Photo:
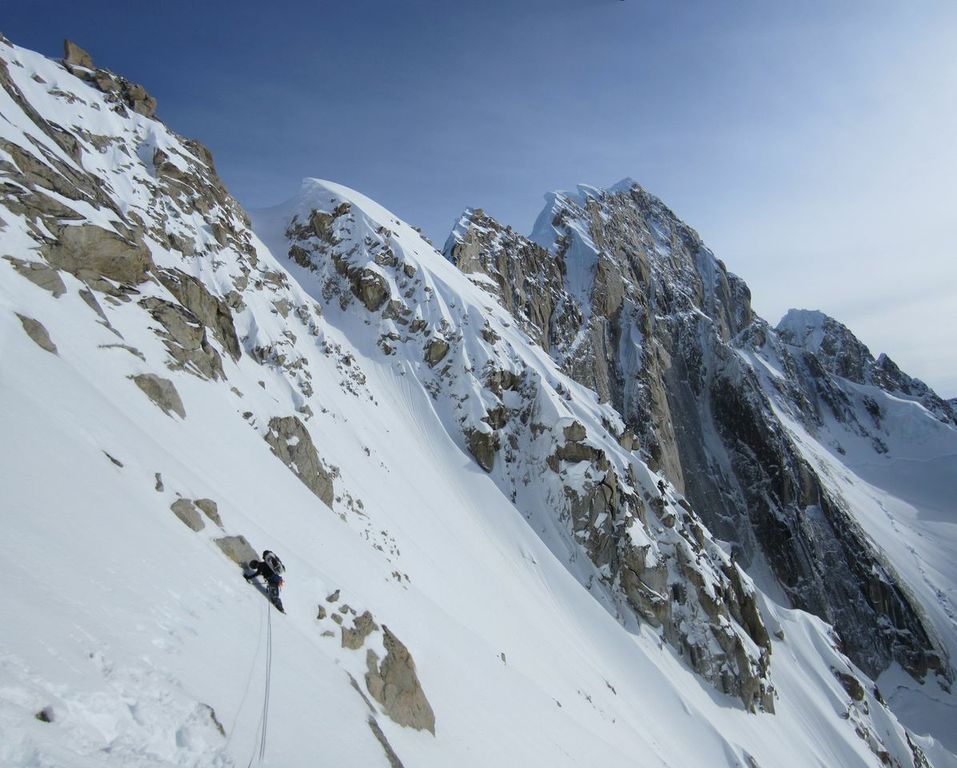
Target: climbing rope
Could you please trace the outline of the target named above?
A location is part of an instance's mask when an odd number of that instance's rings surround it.
[[[247,768],[252,768],[254,763],[262,768],[265,755],[267,739],[271,676],[272,654],[272,641],[271,620],[272,610],[268,602],[266,603],[267,617],[266,669],[262,710],[256,734],[259,739],[258,761],[255,752],[250,759]]]
[[[263,614],[259,613],[259,625],[257,633],[257,646],[249,668],[242,698],[233,718],[232,722],[226,742],[225,748],[227,751],[236,731],[236,727],[239,717],[243,710],[248,696],[253,676],[262,645],[263,631]]]
[[[270,606],[268,610],[267,631],[267,670],[264,701],[262,736],[260,751],[260,767],[263,764],[266,748],[268,729],[268,724],[271,678],[272,652],[272,641],[271,622],[272,610]]]

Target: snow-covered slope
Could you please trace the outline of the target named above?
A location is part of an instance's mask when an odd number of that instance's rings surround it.
[[[710,528],[728,542],[758,582],[783,602],[804,608],[833,623],[848,654],[872,674],[903,669],[942,705],[909,721],[949,739],[952,640],[957,636],[951,602],[955,584],[946,563],[956,544],[951,522],[940,520],[926,542],[910,541],[911,553],[871,532],[883,526],[857,497],[858,479],[877,483],[899,503],[935,517],[951,505],[957,438],[952,407],[883,356],[877,359],[839,323],[816,312],[791,312],[776,331],[752,313],[749,291],[662,202],[627,180],[605,191],[581,185],[575,193],[550,193],[530,239],[523,237],[474,209],[465,213],[447,241],[444,254],[466,272],[492,279],[491,290],[515,310],[515,317],[570,375],[591,387],[620,410],[643,458],[683,491]],[[851,457],[840,444],[866,445],[864,456]],[[833,460],[828,467],[816,458],[819,452]]]
[[[803,454],[835,494],[845,499],[847,510],[877,546],[885,562],[917,604],[934,639],[952,660],[957,656],[957,570],[953,557],[957,549],[957,432],[953,408],[921,382],[904,375],[885,354],[876,358],[847,328],[822,313],[791,310],[777,327],[777,335],[745,354],[762,377],[780,418]],[[954,750],[957,746],[952,727],[957,702],[946,680],[930,675],[922,686],[894,664],[880,676],[882,689],[908,723],[937,733]],[[781,380],[791,380],[793,387],[781,387]]]
[[[0,595],[0,764],[16,766],[197,766],[264,765],[516,766],[539,765],[882,765],[955,764],[938,743],[906,733],[862,672],[840,653],[828,625],[756,591],[679,494],[630,450],[620,414],[566,374],[481,285],[474,285],[406,225],[370,200],[341,186],[309,180],[291,202],[255,217],[264,244],[217,178],[208,152],[157,122],[147,93],[69,49],[66,66],[0,41],[0,346],[2,525],[10,584]],[[287,565],[284,616],[244,582],[235,561],[250,557],[250,547],[277,550]]]

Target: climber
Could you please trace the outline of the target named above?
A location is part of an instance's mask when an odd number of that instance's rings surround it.
[[[253,559],[248,562],[244,571],[244,577],[247,581],[251,581],[258,576],[262,576],[267,584],[267,595],[270,601],[280,612],[285,613],[283,605],[279,596],[279,591],[284,583],[281,574],[285,572],[285,567],[277,555],[269,550],[263,550],[262,560]]]

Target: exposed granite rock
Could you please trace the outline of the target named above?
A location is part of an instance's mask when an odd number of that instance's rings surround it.
[[[160,408],[168,415],[172,412],[177,414],[182,418],[186,418],[185,409],[179,394],[172,381],[159,377],[154,374],[139,374],[130,377],[139,388]]]
[[[58,271],[43,263],[22,260],[7,256],[3,256],[15,269],[18,273],[39,287],[50,292],[56,298],[66,293],[66,287]]]
[[[367,652],[367,671],[365,679],[367,689],[372,697],[382,706],[385,713],[396,723],[435,734],[435,716],[418,679],[414,662],[408,650],[388,628],[382,625],[386,655],[380,665],[378,656],[371,648]]]
[[[203,529],[205,525],[200,514],[191,500],[181,498],[174,502],[170,507],[174,514],[185,524],[194,531],[199,531]]]
[[[363,269],[353,273],[352,291],[370,312],[375,312],[382,308],[390,296],[388,284],[380,274],[370,269]]]
[[[64,39],[64,64],[71,73],[83,79],[131,108],[138,113],[150,117],[155,116],[156,102],[141,85],[133,83],[126,79],[107,70],[94,67],[91,56],[83,49],[71,41]]]
[[[194,500],[195,506],[203,512],[209,520],[219,527],[223,527],[221,518],[218,512],[218,506],[216,502],[210,499],[203,498]]]
[[[389,742],[381,728],[373,717],[370,716],[367,721],[371,731],[382,747],[388,761],[390,768],[404,768],[403,764]]]
[[[575,442],[580,442],[586,438],[587,434],[586,428],[581,422],[576,420],[563,428],[563,435],[566,441]]]
[[[39,346],[46,351],[57,355],[57,348],[50,338],[46,328],[39,321],[24,315],[17,313],[19,319],[26,334]]]
[[[303,423],[296,416],[272,417],[265,438],[275,455],[288,466],[307,487],[331,509],[334,497],[333,476],[326,470],[319,458],[310,434]]]
[[[175,370],[184,370],[205,379],[225,379],[221,356],[209,343],[206,332],[206,327],[192,312],[180,305],[153,297],[146,297],[139,302],[163,328],[158,333],[171,357],[169,367]]]
[[[607,464],[603,451],[600,449],[585,443],[570,441],[570,440],[561,445],[557,446],[555,453],[556,457],[562,460],[574,463],[582,461],[586,461],[593,462],[597,465]]]
[[[46,723],[51,723],[55,721],[55,712],[51,706],[47,705],[36,712],[34,716],[38,721]]]
[[[311,270],[323,269],[330,264],[338,275],[348,280],[349,291],[371,312],[378,312],[391,303],[392,298],[389,284],[382,272],[371,265],[359,265],[353,263],[350,252],[344,252],[338,247],[341,242],[336,233],[339,227],[347,226],[354,221],[350,203],[342,202],[331,211],[313,210],[305,223],[295,219],[287,228],[286,235],[293,242],[288,255],[297,264]],[[377,252],[376,266],[395,266],[393,253],[386,245]]]
[[[862,701],[865,696],[865,689],[859,680],[852,674],[836,669],[832,669],[833,674],[841,683],[848,695],[855,701]]]
[[[224,299],[213,296],[199,279],[178,270],[159,270],[156,275],[162,283],[177,299],[185,307],[208,329],[234,361],[241,357],[241,347],[235,329],[231,310]]]
[[[142,362],[146,362],[146,359],[143,353],[134,347],[125,344],[118,343],[114,344],[102,344],[98,345],[98,349],[116,349],[125,351]],[[113,328],[109,324],[107,327]]]
[[[199,703],[196,707],[196,712],[210,721],[221,737],[226,737],[225,729],[218,717],[214,709],[210,706],[204,703]]]
[[[51,266],[67,271],[97,290],[110,290],[111,286],[102,284],[104,279],[122,284],[137,285],[145,281],[149,272],[154,266],[149,251],[140,239],[127,240],[112,232],[92,224],[78,224],[58,227],[56,242],[48,244],[40,251]]]
[[[441,361],[447,355],[449,348],[449,344],[445,339],[437,337],[430,340],[426,346],[425,355],[425,359],[429,366],[433,367]]]
[[[250,561],[258,558],[258,554],[249,543],[243,535],[236,535],[234,536],[228,536],[215,539],[216,543],[228,558],[239,565],[243,566]]]
[[[491,277],[497,286],[496,295],[534,341],[544,349],[548,350],[551,319],[561,295],[563,260],[557,259],[543,248],[515,232],[509,227],[503,227],[480,209],[468,209],[445,244],[444,255],[465,273],[481,272]]]
[[[87,306],[96,313],[102,323],[108,327],[112,327],[102,307],[96,298],[95,294],[88,288],[83,288],[77,293]]]
[[[374,631],[379,629],[378,625],[374,622],[372,615],[368,610],[354,619],[352,629],[344,626],[341,629],[341,644],[343,648],[348,648],[354,650],[361,648],[367,637]]]
[[[321,240],[331,244],[335,244],[337,239],[333,232],[333,224],[337,218],[348,213],[351,207],[348,203],[344,203],[331,212],[326,212],[318,210],[312,211],[309,217],[309,225],[312,229],[312,233]]]
[[[494,466],[495,457],[500,447],[499,438],[494,430],[483,431],[477,428],[471,428],[464,431],[469,451],[483,469],[487,472],[491,472]]]
[[[83,49],[68,39],[64,39],[63,43],[64,51],[64,55],[63,59],[65,64],[81,67],[93,70],[93,64],[91,56]]]

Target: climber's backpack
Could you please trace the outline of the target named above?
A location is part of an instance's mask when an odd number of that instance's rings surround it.
[[[263,553],[263,560],[278,576],[284,573],[285,569],[284,565],[278,556],[271,551],[265,550]]]

